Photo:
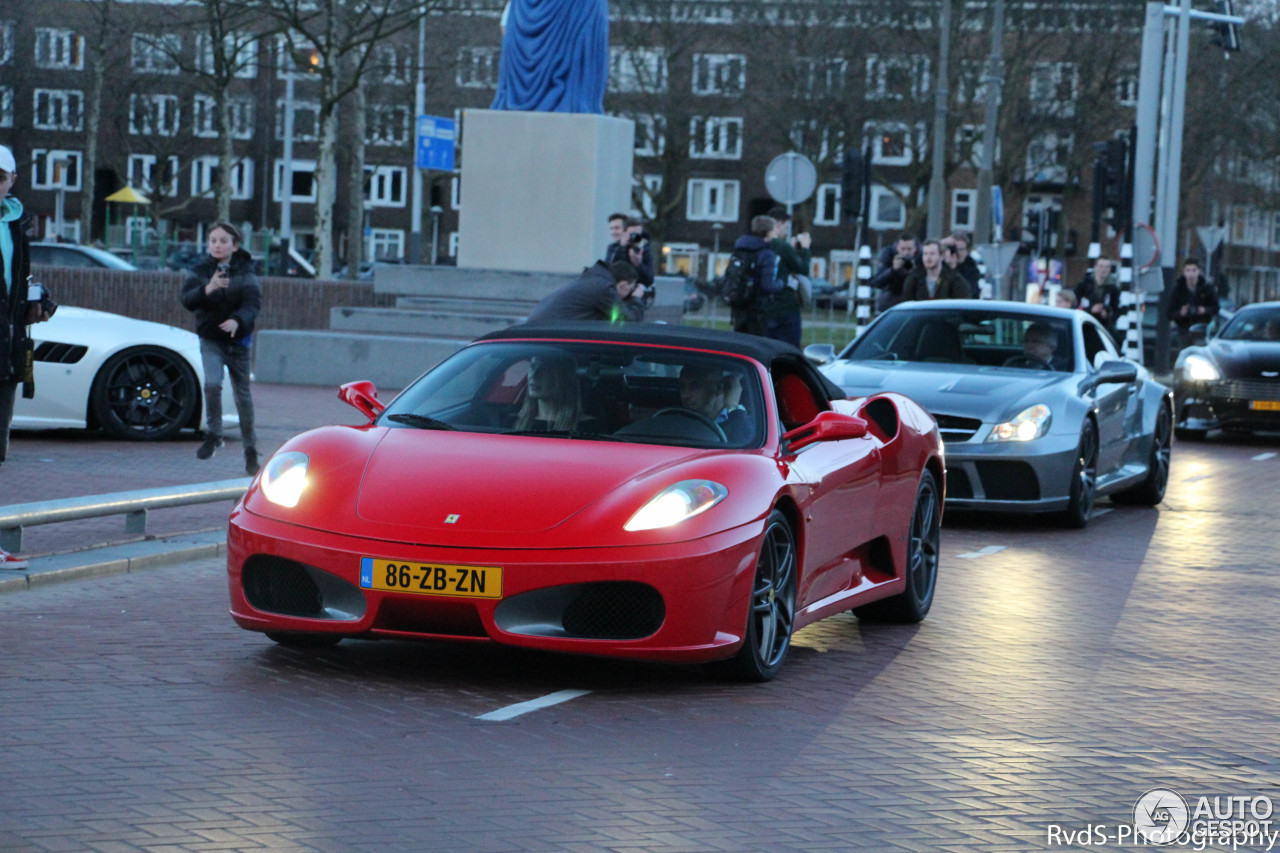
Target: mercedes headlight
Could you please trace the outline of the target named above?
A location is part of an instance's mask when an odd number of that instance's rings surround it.
[[[988,436],[987,441],[1029,441],[1044,436],[1048,431],[1051,421],[1051,409],[1045,404],[1036,404],[1024,410],[1010,420],[996,425]]]
[[[1190,381],[1215,381],[1221,378],[1221,373],[1211,360],[1203,356],[1193,355],[1187,356],[1183,365],[1184,374]]]
[[[628,531],[637,531],[669,527],[708,510],[728,496],[728,490],[724,485],[708,480],[687,480],[673,484],[660,492],[646,503],[623,527]]]
[[[295,507],[307,485],[308,456],[300,452],[290,451],[277,454],[270,459],[262,469],[259,485],[264,496],[273,503],[285,507]]]

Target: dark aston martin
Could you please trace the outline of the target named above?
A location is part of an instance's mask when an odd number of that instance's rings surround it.
[[[1256,303],[1240,309],[1220,331],[1204,345],[1185,348],[1178,356],[1174,372],[1177,435],[1181,438],[1202,438],[1210,430],[1219,428],[1233,432],[1250,432],[1258,430],[1280,430],[1280,302]]]

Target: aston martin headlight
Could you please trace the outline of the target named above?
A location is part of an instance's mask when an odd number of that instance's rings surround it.
[[[1024,410],[1010,420],[996,425],[988,436],[987,441],[1028,441],[1041,437],[1047,433],[1051,422],[1051,409],[1045,404],[1036,404]]]
[[[262,469],[260,480],[260,488],[264,496],[271,502],[284,507],[295,507],[307,485],[308,456],[300,452],[291,451],[274,455]]]
[[[661,491],[644,505],[623,527],[628,531],[637,531],[664,528],[681,522],[713,507],[728,495],[727,487],[709,480],[686,480],[674,484]]]
[[[1214,381],[1221,378],[1221,373],[1213,363],[1207,357],[1196,355],[1188,355],[1183,365],[1185,376],[1191,381]]]

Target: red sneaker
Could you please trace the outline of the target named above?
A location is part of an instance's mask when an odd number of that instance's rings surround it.
[[[6,569],[19,570],[23,570],[28,568],[29,564],[28,560],[10,554],[2,549],[0,549],[0,570]]]

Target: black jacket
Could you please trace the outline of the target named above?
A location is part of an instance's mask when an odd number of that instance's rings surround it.
[[[26,316],[27,309],[26,290],[30,273],[29,247],[26,229],[30,219],[26,215],[1,225],[10,229],[14,252],[11,266],[15,282],[4,281],[4,265],[0,262],[0,309],[6,321],[0,325],[0,382],[20,382],[24,378],[26,354],[28,347]]]
[[[1089,312],[1108,329],[1114,331],[1120,312],[1120,290],[1115,281],[1114,275],[1110,276],[1100,285],[1095,280],[1093,272],[1089,271],[1074,289],[1077,298],[1078,308]],[[1100,304],[1106,309],[1101,315],[1093,311],[1093,307]]]
[[[1220,305],[1217,290],[1209,281],[1202,276],[1192,292],[1188,287],[1185,276],[1179,276],[1170,299],[1169,317],[1183,330],[1197,323],[1207,323],[1220,313]],[[1186,316],[1181,315],[1182,306],[1190,306]],[[1197,309],[1203,309],[1203,313],[1197,313]]]
[[[529,313],[528,322],[542,322],[562,320],[642,321],[645,307],[639,300],[631,299],[623,301],[619,298],[614,277],[605,261],[598,261],[593,265],[585,269],[578,278],[548,295]]]
[[[641,261],[639,265],[632,264],[636,267],[638,275],[637,279],[639,283],[650,288],[654,283],[655,271],[653,253],[647,240],[641,252]],[[606,265],[611,264],[616,261],[622,261],[631,262],[630,254],[625,247],[615,241],[609,244],[606,250],[604,261]]]
[[[244,249],[239,247],[230,259],[229,286],[209,296],[204,290],[216,271],[218,262],[210,256],[205,257],[189,270],[183,285],[181,300],[184,306],[195,314],[197,336],[205,339],[227,341],[233,338],[218,327],[229,318],[235,318],[239,324],[233,339],[244,340],[252,334],[261,308],[261,288],[253,271],[251,255]]]

